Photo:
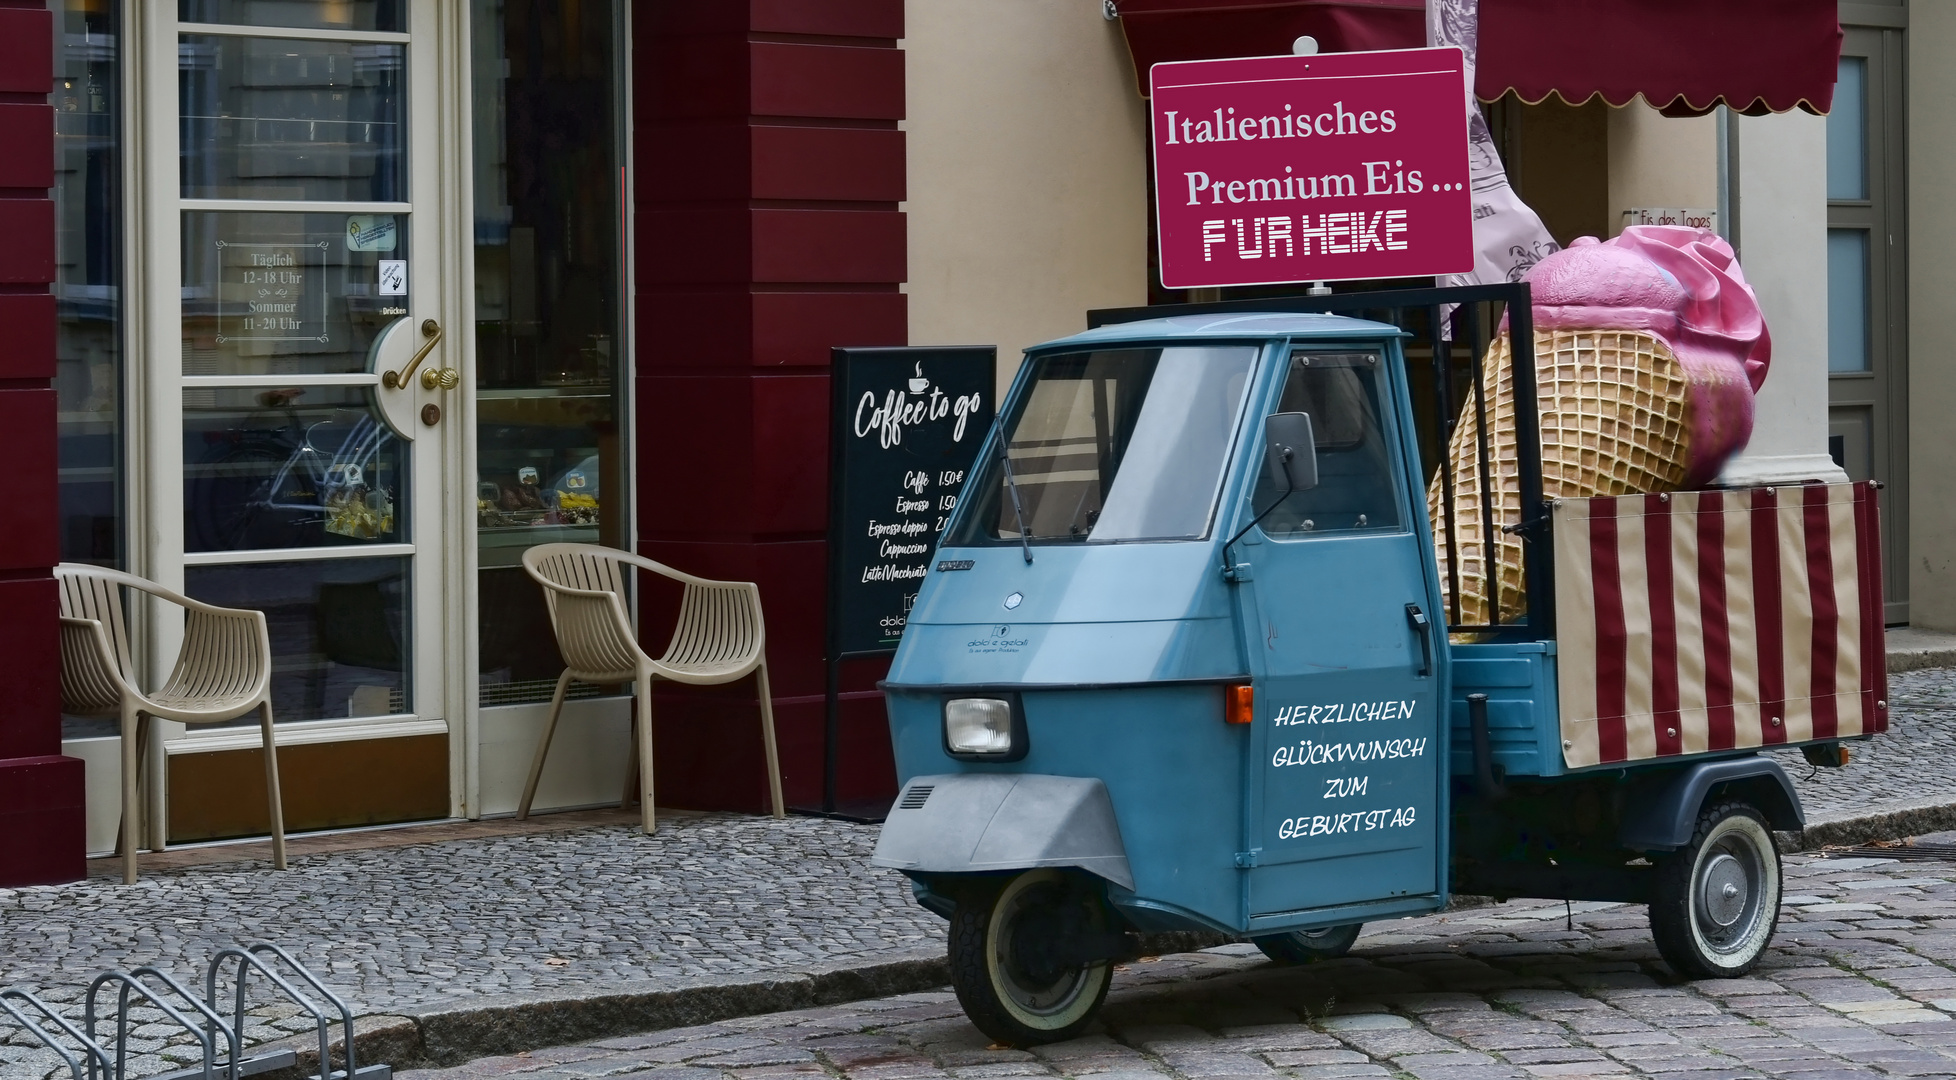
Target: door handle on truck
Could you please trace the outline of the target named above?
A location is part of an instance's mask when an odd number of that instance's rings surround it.
[[[1416,674],[1419,677],[1430,677],[1434,666],[1434,650],[1429,619],[1418,605],[1410,603],[1405,606],[1406,616],[1421,647],[1423,659],[1423,664]]]

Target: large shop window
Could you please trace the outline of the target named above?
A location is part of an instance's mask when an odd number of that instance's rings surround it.
[[[491,706],[547,700],[561,669],[541,592],[520,569],[521,553],[537,543],[569,541],[628,547],[628,485],[622,455],[623,318],[621,299],[621,13],[611,0],[473,0],[473,37],[477,418],[481,704]]]
[[[50,101],[55,113],[56,173],[53,195],[57,222],[57,393],[60,550],[62,559],[118,567],[124,560],[123,485],[122,183],[120,5],[92,0],[65,0],[55,6],[54,78]]]

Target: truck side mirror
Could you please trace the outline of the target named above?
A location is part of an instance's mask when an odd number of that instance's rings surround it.
[[[1289,492],[1308,490],[1317,486],[1318,479],[1314,437],[1310,415],[1304,412],[1274,413],[1266,417],[1264,428],[1267,462],[1272,480],[1280,491]]]

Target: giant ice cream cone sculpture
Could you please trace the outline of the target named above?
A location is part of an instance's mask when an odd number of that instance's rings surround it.
[[[1770,362],[1770,341],[1759,307],[1727,243],[1709,231],[1671,226],[1640,226],[1604,243],[1585,236],[1530,270],[1545,497],[1550,499],[1662,492],[1704,486],[1747,443],[1754,420],[1754,397]],[[1451,437],[1448,462],[1429,487],[1429,506],[1451,622],[1453,598],[1441,504],[1451,479],[1461,623],[1492,622],[1484,508],[1492,502],[1500,618],[1505,623],[1525,612],[1522,539],[1503,528],[1521,522],[1511,345],[1505,321],[1483,365],[1482,387],[1488,414],[1489,474],[1485,485],[1477,462],[1482,437],[1471,396]]]

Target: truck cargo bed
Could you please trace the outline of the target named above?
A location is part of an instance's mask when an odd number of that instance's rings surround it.
[[[1452,643],[1451,772],[1473,773],[1467,695],[1486,693],[1492,763],[1509,776],[1540,776],[1871,735],[1886,730],[1888,722],[1876,485],[1815,484],[1554,501],[1551,513],[1555,576],[1555,639]]]

